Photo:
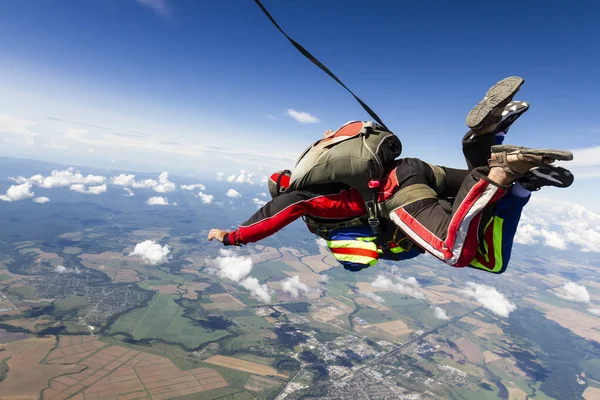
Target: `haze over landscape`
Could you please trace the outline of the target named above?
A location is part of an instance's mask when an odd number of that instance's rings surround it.
[[[600,399],[600,189],[600,127],[596,118],[600,84],[597,74],[600,28],[593,18],[600,10],[595,2],[519,4],[517,13],[497,5],[477,3],[398,4],[382,1],[319,2],[311,0],[300,3],[264,1],[279,23],[373,107],[403,142],[403,157],[420,157],[434,164],[465,168],[459,142],[466,130],[464,118],[489,86],[506,76],[521,75],[526,81],[516,98],[531,102],[531,110],[510,129],[507,143],[573,150],[574,185],[566,189],[545,188],[534,193],[521,218],[508,271],[498,276],[467,268],[452,268],[427,255],[399,263],[384,261],[356,273],[344,270],[300,220],[259,243],[230,249],[206,240],[210,228],[234,229],[270,199],[266,183],[273,170],[291,168],[302,150],[326,131],[367,115],[344,90],[301,56],[273,27],[254,2],[188,2],[172,0],[74,1],[0,2],[0,216],[0,399],[346,399]]]

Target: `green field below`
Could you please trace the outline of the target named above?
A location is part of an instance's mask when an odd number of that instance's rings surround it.
[[[18,287],[11,286],[7,289],[7,293],[11,294],[27,299],[35,299],[36,297],[36,293],[34,288],[30,286],[26,286]]]
[[[371,324],[373,324],[392,321],[400,318],[400,316],[392,310],[386,311],[382,311],[374,309],[368,308],[361,308],[359,311],[353,314],[353,317],[357,317],[362,319]]]
[[[266,319],[260,316],[255,315],[251,316],[238,317],[235,319],[237,323],[254,331],[262,329],[269,329],[273,327]]]
[[[254,265],[252,271],[252,276],[263,282],[269,279],[278,278],[286,278],[289,276],[282,271],[295,271],[292,267],[280,261],[267,261]]]
[[[452,392],[453,396],[453,399],[470,400],[494,400],[498,399],[497,391],[491,391],[480,389],[475,391],[471,391],[466,389],[457,389]]]
[[[62,323],[65,328],[67,333],[75,334],[79,333],[80,334],[89,334],[89,331],[87,327],[80,324],[78,324],[72,321],[63,321]]]
[[[235,358],[241,359],[253,362],[264,365],[271,366],[272,366],[274,361],[275,361],[275,358],[264,357],[249,353],[245,354],[236,354]]]
[[[138,275],[148,278],[147,284],[152,286],[157,285],[166,285],[181,284],[185,282],[184,276],[178,275],[170,274],[160,269],[146,269],[143,271],[138,271]]]
[[[88,299],[82,296],[71,296],[64,298],[55,300],[53,303],[55,307],[58,311],[66,311],[74,309],[82,308],[89,305],[90,303]]]
[[[328,296],[335,297],[347,294],[349,290],[355,286],[359,280],[369,281],[370,279],[363,274],[362,271],[356,273],[348,271],[341,267],[336,267],[323,272],[330,277],[330,279],[326,286]]]
[[[378,292],[377,294],[385,300],[384,304],[388,307],[395,308],[400,308],[424,304],[424,301],[410,297],[405,296],[397,293],[389,292]]]
[[[173,301],[179,296],[166,294],[156,294],[148,306],[133,311],[123,315],[114,322],[109,331],[111,333],[121,332],[130,334],[136,340],[157,338],[174,343],[180,343],[189,348],[194,348],[206,342],[217,340],[230,334],[224,330],[211,330],[195,325],[188,319],[183,316],[183,309]]]

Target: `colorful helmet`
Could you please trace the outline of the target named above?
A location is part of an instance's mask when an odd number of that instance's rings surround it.
[[[291,173],[288,169],[283,171],[279,171],[272,174],[269,179],[268,184],[269,191],[273,199],[282,193],[289,187],[291,177]]]

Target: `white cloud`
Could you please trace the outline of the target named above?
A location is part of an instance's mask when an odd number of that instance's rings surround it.
[[[219,181],[223,180],[224,173],[222,172],[218,172],[216,173],[217,177],[217,181],[218,179]]]
[[[538,240],[533,238],[538,235],[538,230],[534,226],[527,224],[520,224],[514,238],[514,242],[525,245],[532,245],[538,243]]]
[[[201,184],[194,184],[190,185],[182,185],[180,186],[182,190],[193,191],[191,190],[199,189],[203,191],[207,189],[206,188],[205,185]]]
[[[228,176],[226,179],[227,182],[232,183],[235,181],[236,175],[235,174]]]
[[[127,193],[126,196],[126,197],[130,197],[135,196],[135,194],[130,188],[126,187],[124,187],[123,190]]]
[[[297,121],[301,123],[318,123],[319,119],[306,112],[300,112],[293,109],[288,109],[287,111],[287,115],[291,117]]]
[[[38,197],[33,199],[33,201],[36,203],[46,203],[50,201],[51,200],[47,197]]]
[[[277,118],[271,114],[266,114],[267,117],[272,120],[276,120]]]
[[[444,320],[448,320],[449,318],[446,312],[441,308],[437,306],[434,306],[434,316],[439,319]]]
[[[561,286],[556,294],[557,296],[566,300],[577,302],[588,303],[590,302],[590,296],[585,286],[577,284],[573,282],[569,282]]]
[[[214,198],[214,196],[209,194],[206,194],[202,192],[199,192],[198,195],[204,204],[211,204]]]
[[[250,171],[242,170],[241,170],[239,175],[235,180],[236,183],[245,183],[253,185],[254,183],[253,179],[255,175],[255,173]]]
[[[546,246],[561,250],[574,249],[584,252],[600,252],[600,215],[580,205],[568,202],[556,201],[533,197],[525,208],[515,238],[516,243],[531,245],[538,243],[542,243]]]
[[[81,193],[98,194],[106,191],[105,177],[91,174],[85,176],[72,168],[69,168],[65,170],[56,170],[52,171],[50,176],[45,177],[40,174],[35,175],[28,178],[20,177],[13,180],[26,184],[35,185],[46,188],[50,188],[65,187],[69,186],[73,191],[77,191]],[[92,186],[90,191],[86,190],[86,185],[98,185],[96,186]]]
[[[154,196],[149,198],[146,203],[149,205],[169,205],[167,198],[158,196]]]
[[[596,146],[594,147],[584,148],[572,150],[574,156],[573,160],[568,163],[569,166],[581,167],[584,166],[600,166],[600,146]]]
[[[233,198],[240,198],[241,196],[241,194],[237,191],[233,189],[231,189],[227,192],[227,196]]]
[[[544,243],[547,246],[562,250],[566,249],[566,244],[565,240],[561,237],[559,232],[549,231],[545,229],[541,229],[540,234],[545,238]]]
[[[272,291],[271,291],[266,284],[260,284],[257,278],[249,277],[240,282],[240,285],[250,291],[252,296],[264,303],[269,303],[271,300]]]
[[[377,278],[370,284],[374,287],[383,289],[387,291],[392,291],[404,295],[412,297],[419,299],[425,299],[425,296],[418,290],[420,286],[417,281],[414,277],[405,278],[395,277],[396,282],[393,282],[391,279],[387,278],[383,275],[378,275]]]
[[[469,298],[475,299],[479,303],[485,308],[502,317],[508,317],[509,314],[516,309],[515,305],[507,300],[503,294],[497,291],[494,287],[478,284],[471,282],[467,282],[467,287],[458,291],[462,294]]]
[[[166,193],[175,191],[177,189],[177,185],[169,180],[169,174],[168,172],[164,172],[159,175],[158,184],[154,189],[157,192],[162,193]]]
[[[384,299],[380,296],[372,292],[361,292],[361,295],[370,299],[380,304],[385,303],[385,299]]]
[[[107,191],[107,187],[106,184],[101,185],[97,186],[92,186],[88,188],[86,188],[86,186],[82,184],[74,184],[70,186],[70,190],[73,191],[84,194],[89,194],[98,195]]]
[[[168,20],[171,19],[171,12],[166,0],[135,0],[140,4],[150,9],[160,16]]]
[[[170,247],[167,245],[162,246],[158,243],[152,240],[147,240],[137,244],[134,249],[129,255],[132,256],[138,256],[147,264],[155,266],[167,262],[170,251]]]
[[[164,172],[159,175],[158,180],[150,179],[136,180],[135,175],[129,174],[122,174],[110,178],[111,184],[121,186],[145,189],[152,189],[158,193],[167,193],[175,191],[177,189],[177,185],[169,180],[169,172]],[[192,190],[196,187],[200,188],[204,188],[204,185],[197,184],[199,185],[183,185],[181,189],[188,190]]]
[[[87,189],[85,185],[81,184],[74,184],[70,186],[70,190],[73,191],[80,193],[81,193],[85,194]]]
[[[319,279],[321,283],[326,283],[330,282],[331,279],[330,276],[325,274],[326,275],[321,275],[321,277]]]
[[[112,177],[110,179],[111,184],[115,185],[128,187],[129,186],[133,186],[133,185],[135,181],[135,175],[129,174],[120,174],[120,175]]]
[[[0,200],[9,202],[22,200],[34,197],[34,192],[32,192],[32,184],[28,182],[17,185],[11,185],[7,191],[5,195],[0,195]]]
[[[132,185],[133,188],[149,189],[152,188],[152,189],[158,186],[158,182],[156,180],[152,179],[143,179],[145,180],[138,181],[134,181]]]
[[[29,129],[30,126],[38,125],[34,122],[24,120],[14,116],[4,114],[0,114],[0,134],[9,134],[23,137],[27,144],[33,144],[35,141],[35,139],[38,135]]]
[[[72,167],[65,170],[55,170],[51,172],[51,175],[44,178],[40,175],[36,175],[29,178],[30,182],[34,183],[42,187],[47,188],[65,187],[73,185],[103,185],[107,179],[103,176],[89,174],[85,176],[78,171],[75,171]]]
[[[282,290],[287,293],[289,293],[292,297],[297,298],[301,294],[308,295],[312,291],[310,287],[306,284],[300,281],[299,277],[300,276],[296,275],[292,277],[289,277],[282,281]]]
[[[260,207],[261,207],[267,203],[266,201],[257,198],[253,198],[252,200],[254,204],[255,204]]]
[[[319,246],[327,248],[328,246],[327,241],[324,239],[320,237],[316,239],[315,240],[316,244]]]
[[[68,268],[62,265],[58,265],[53,271],[59,274],[66,274],[71,273],[80,274],[81,272],[77,267],[75,268]]]
[[[600,316],[600,309],[594,308],[588,308],[588,312],[596,316]]]
[[[253,266],[253,262],[251,258],[246,256],[237,256],[232,250],[226,249],[220,249],[220,256],[213,260],[209,259],[207,261],[210,267],[207,272],[214,274],[222,278],[226,278],[237,283],[249,275]]]
[[[257,193],[257,196],[265,197],[269,197],[269,195],[267,193],[263,192],[261,193]]]
[[[28,182],[34,185],[38,186],[42,186],[44,178],[41,174],[36,174],[36,175],[29,177],[31,178],[20,177],[16,179],[17,183],[24,183]],[[15,178],[10,178],[13,179]]]
[[[97,186],[92,186],[88,188],[87,193],[88,194],[92,194],[97,195],[103,193],[107,191],[107,185],[105,184]]]

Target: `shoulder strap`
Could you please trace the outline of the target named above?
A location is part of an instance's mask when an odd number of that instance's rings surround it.
[[[286,34],[262,4],[259,0],[254,0],[255,2],[274,25],[292,44],[295,48],[309,60],[327,74],[350,93],[358,102],[369,115],[387,131],[389,130],[376,113],[365,103],[357,96],[338,78],[333,73],[302,46]]]

